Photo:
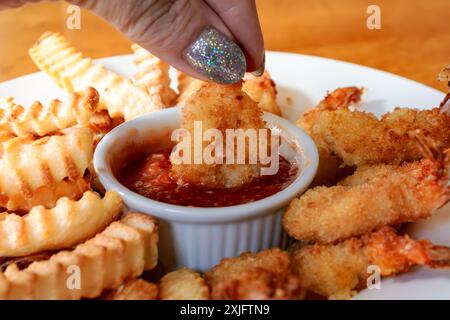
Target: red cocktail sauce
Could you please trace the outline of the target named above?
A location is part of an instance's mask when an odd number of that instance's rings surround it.
[[[118,178],[121,183],[131,190],[145,197],[162,202],[177,205],[199,207],[222,207],[248,203],[268,197],[284,189],[291,184],[298,174],[298,166],[290,163],[284,158],[280,156],[279,169],[278,174],[269,176],[262,176],[248,184],[236,188],[222,189],[211,189],[190,184],[184,184],[180,185],[170,175],[171,170],[170,155],[171,149],[166,149],[162,151],[154,153],[125,165]]]

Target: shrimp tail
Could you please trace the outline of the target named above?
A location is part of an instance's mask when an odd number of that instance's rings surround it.
[[[323,110],[334,111],[339,109],[343,109],[351,107],[357,107],[361,101],[361,97],[365,91],[365,88],[361,87],[362,88],[354,87],[345,87],[337,89],[332,92],[328,92],[324,100],[319,104],[318,109]]]
[[[417,129],[418,130],[413,130],[408,133],[410,137],[416,140],[420,150],[423,156],[431,161],[436,162],[442,164],[443,169],[447,163],[448,164],[450,160],[449,157],[449,153],[440,146],[438,142],[425,135],[421,130]]]
[[[444,98],[445,99],[441,102],[440,107],[441,113],[445,113],[449,115],[450,115],[450,65],[448,65],[448,66],[441,70],[440,74],[439,75],[439,81],[444,82],[448,82],[449,92]]]
[[[449,247],[433,245],[427,249],[427,252],[429,260],[427,263],[428,266],[432,268],[446,268],[450,267],[450,249]]]

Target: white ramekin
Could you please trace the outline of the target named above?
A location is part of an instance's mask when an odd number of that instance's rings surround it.
[[[274,195],[254,202],[236,206],[215,208],[201,208],[173,205],[151,200],[131,191],[120,183],[113,174],[114,164],[127,152],[146,147],[150,149],[170,146],[170,137],[173,130],[179,128],[180,118],[179,108],[170,108],[139,117],[123,124],[113,130],[100,141],[94,155],[94,166],[101,182],[107,190],[115,190],[121,195],[128,210],[142,212],[158,218],[160,223],[160,264],[165,272],[183,267],[204,271],[216,264],[223,258],[236,256],[247,251],[255,252],[274,247],[285,247],[289,239],[283,230],[281,221],[283,212],[290,200],[304,192],[314,178],[318,165],[318,152],[312,139],[302,130],[283,118],[267,113],[263,116],[269,127],[281,129],[283,140],[281,151],[286,158],[297,161],[301,171],[291,185]]]

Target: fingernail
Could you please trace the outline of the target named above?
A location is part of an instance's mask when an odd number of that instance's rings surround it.
[[[260,67],[256,70],[250,73],[254,76],[258,77],[262,76],[265,70],[265,59],[266,57],[264,52],[264,54],[263,61]]]
[[[195,41],[185,50],[184,55],[187,60],[195,70],[213,81],[222,84],[231,84],[240,81],[243,77],[246,71],[246,60],[244,54],[239,46],[218,30],[212,27],[206,27]]]

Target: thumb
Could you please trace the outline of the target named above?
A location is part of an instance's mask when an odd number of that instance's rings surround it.
[[[210,80],[224,84],[234,83],[241,80],[247,69],[246,57],[243,51],[236,43],[233,34],[214,10],[204,0],[132,0],[128,1],[114,0],[73,0],[72,3],[78,4],[92,11],[110,22],[131,39],[152,53],[176,68],[192,76],[205,80]]]

